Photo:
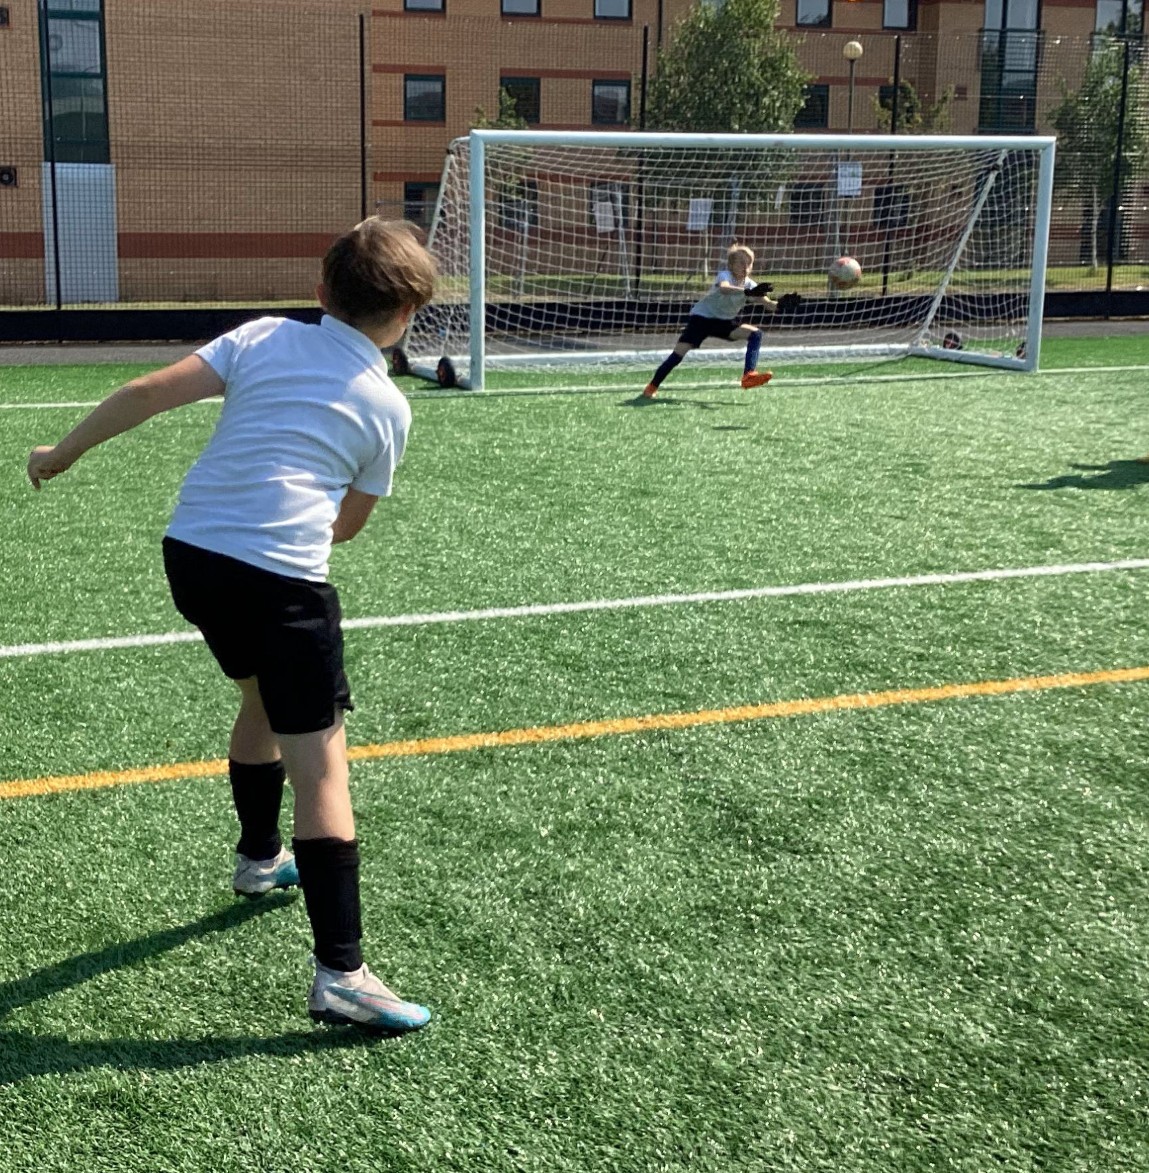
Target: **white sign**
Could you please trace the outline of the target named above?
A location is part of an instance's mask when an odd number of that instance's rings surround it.
[[[714,201],[710,198],[691,198],[689,202],[688,218],[686,227],[688,231],[705,231],[709,226]]]
[[[857,197],[861,195],[862,187],[862,164],[858,162],[839,162],[837,170],[837,193],[839,197]]]
[[[609,234],[615,230],[613,202],[609,199],[596,201],[593,206],[594,216],[597,231],[601,234]]]

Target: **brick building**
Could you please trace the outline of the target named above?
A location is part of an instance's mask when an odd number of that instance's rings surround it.
[[[494,116],[504,87],[528,123],[544,129],[638,126],[644,69],[656,70],[658,49],[692,0],[378,0],[367,10],[356,0],[284,0],[272,7],[189,0],[16,0],[0,8],[0,305],[121,302],[286,301],[310,298],[317,258],[334,232],[368,209],[429,218],[447,143],[470,128],[478,108]],[[782,0],[778,23],[795,35],[800,60],[812,77],[798,129],[887,129],[876,99],[887,93],[896,67],[925,104],[953,88],[946,128],[956,132],[1042,130],[1064,84],[1075,85],[1087,63],[1091,35],[1122,19],[1123,0]],[[852,79],[841,49],[853,39],[865,47]],[[1140,31],[1140,0],[1125,0],[1125,19]]]

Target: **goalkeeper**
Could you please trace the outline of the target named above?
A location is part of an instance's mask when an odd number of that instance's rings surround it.
[[[745,339],[747,344],[741,386],[747,389],[762,386],[772,378],[772,372],[757,370],[762,334],[759,327],[737,323],[736,318],[749,299],[761,302],[772,314],[779,309],[792,310],[801,302],[798,294],[787,294],[775,302],[768,296],[773,287],[768,283],[757,283],[750,277],[755,255],[747,246],[734,243],[727,252],[727,268],[719,271],[711,288],[691,309],[687,323],[673,350],[658,368],[641,395],[648,399],[653,398],[664,380],[689,352],[711,337],[733,341]]]

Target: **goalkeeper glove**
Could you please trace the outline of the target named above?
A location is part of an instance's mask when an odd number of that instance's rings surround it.
[[[762,297],[772,292],[774,287],[770,282],[760,282],[745,291],[747,297]]]
[[[797,311],[801,306],[803,302],[801,295],[795,292],[791,292],[783,295],[778,299],[777,306],[777,311],[783,313],[791,313]]]

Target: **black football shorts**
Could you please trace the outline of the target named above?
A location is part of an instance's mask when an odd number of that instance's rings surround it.
[[[277,574],[166,536],[163,541],[164,563],[174,602],[182,617],[198,628],[226,676],[234,680],[256,677],[271,729],[278,734],[300,734],[324,730],[334,724],[339,711],[353,708],[344,668],[340,602],[335,588],[329,584]]]

